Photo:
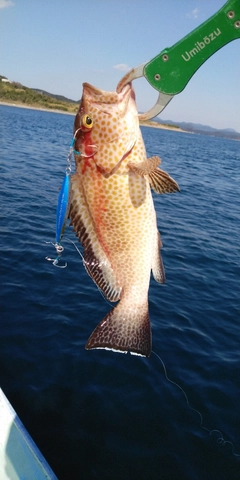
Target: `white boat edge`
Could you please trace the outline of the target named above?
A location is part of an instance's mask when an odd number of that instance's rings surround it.
[[[57,480],[57,478],[19,418],[12,406],[0,387],[0,479],[3,480]]]

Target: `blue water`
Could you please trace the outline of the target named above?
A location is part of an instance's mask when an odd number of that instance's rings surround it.
[[[161,361],[154,354],[148,359],[101,350],[85,351],[84,346],[93,329],[110,308],[84,270],[80,257],[72,244],[65,241],[63,259],[69,263],[66,269],[58,269],[44,259],[54,255],[56,250],[46,241],[55,241],[55,213],[59,188],[63,179],[67,155],[72,135],[73,116],[0,106],[1,148],[1,277],[0,384],[26,427],[60,480],[97,479],[132,480],[240,480],[240,348],[240,312],[239,201],[240,161],[239,142],[213,137],[146,128],[142,129],[148,155],[161,155],[163,168],[179,182],[181,193],[154,197],[159,227],[164,247],[162,253],[168,282],[163,287],[152,280],[149,293],[150,314],[153,333],[153,349],[165,363],[168,377],[182,387],[188,398],[175,384],[168,381]],[[65,237],[76,240],[69,226]],[[189,404],[203,416],[190,409]]]

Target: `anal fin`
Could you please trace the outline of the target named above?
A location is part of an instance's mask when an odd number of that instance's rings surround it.
[[[161,255],[160,249],[162,246],[162,244],[159,232],[157,230],[156,243],[153,251],[152,266],[152,272],[155,280],[159,283],[164,284],[166,280],[164,267]]]
[[[158,156],[154,156],[148,159],[147,159],[142,162],[138,163],[129,162],[128,165],[129,170],[134,173],[141,176],[147,176],[151,187],[156,193],[164,194],[165,193],[172,193],[180,190],[178,185],[176,181],[166,172],[158,168],[159,163],[160,164],[161,160]]]

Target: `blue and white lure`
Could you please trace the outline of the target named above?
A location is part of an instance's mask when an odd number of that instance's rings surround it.
[[[71,143],[69,153],[67,159],[67,165],[63,182],[59,193],[58,200],[56,215],[56,228],[55,243],[49,242],[45,243],[50,243],[55,247],[57,255],[55,259],[49,257],[45,257],[47,261],[52,261],[53,265],[61,268],[65,268],[68,264],[61,265],[59,264],[64,248],[61,244],[61,240],[63,236],[65,229],[69,211],[70,202],[69,202],[71,182],[72,163],[72,159],[73,153],[80,156],[80,152],[75,151],[73,147],[76,139],[76,135],[79,129],[75,133]]]

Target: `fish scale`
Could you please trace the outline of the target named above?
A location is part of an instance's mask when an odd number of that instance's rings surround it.
[[[72,225],[84,249],[84,267],[108,300],[119,302],[95,328],[86,345],[86,349],[101,348],[147,356],[151,354],[151,330],[148,311],[148,294],[151,269],[156,280],[163,284],[165,277],[160,252],[161,242],[157,228],[155,211],[150,187],[162,193],[179,190],[178,185],[168,174],[157,167],[160,162],[158,156],[148,160],[140,130],[134,92],[130,83],[120,93],[100,91],[85,82],[79,110],[76,116],[74,126],[76,139],[75,148],[81,154],[75,156],[76,166],[76,173],[72,176],[70,216]]]

